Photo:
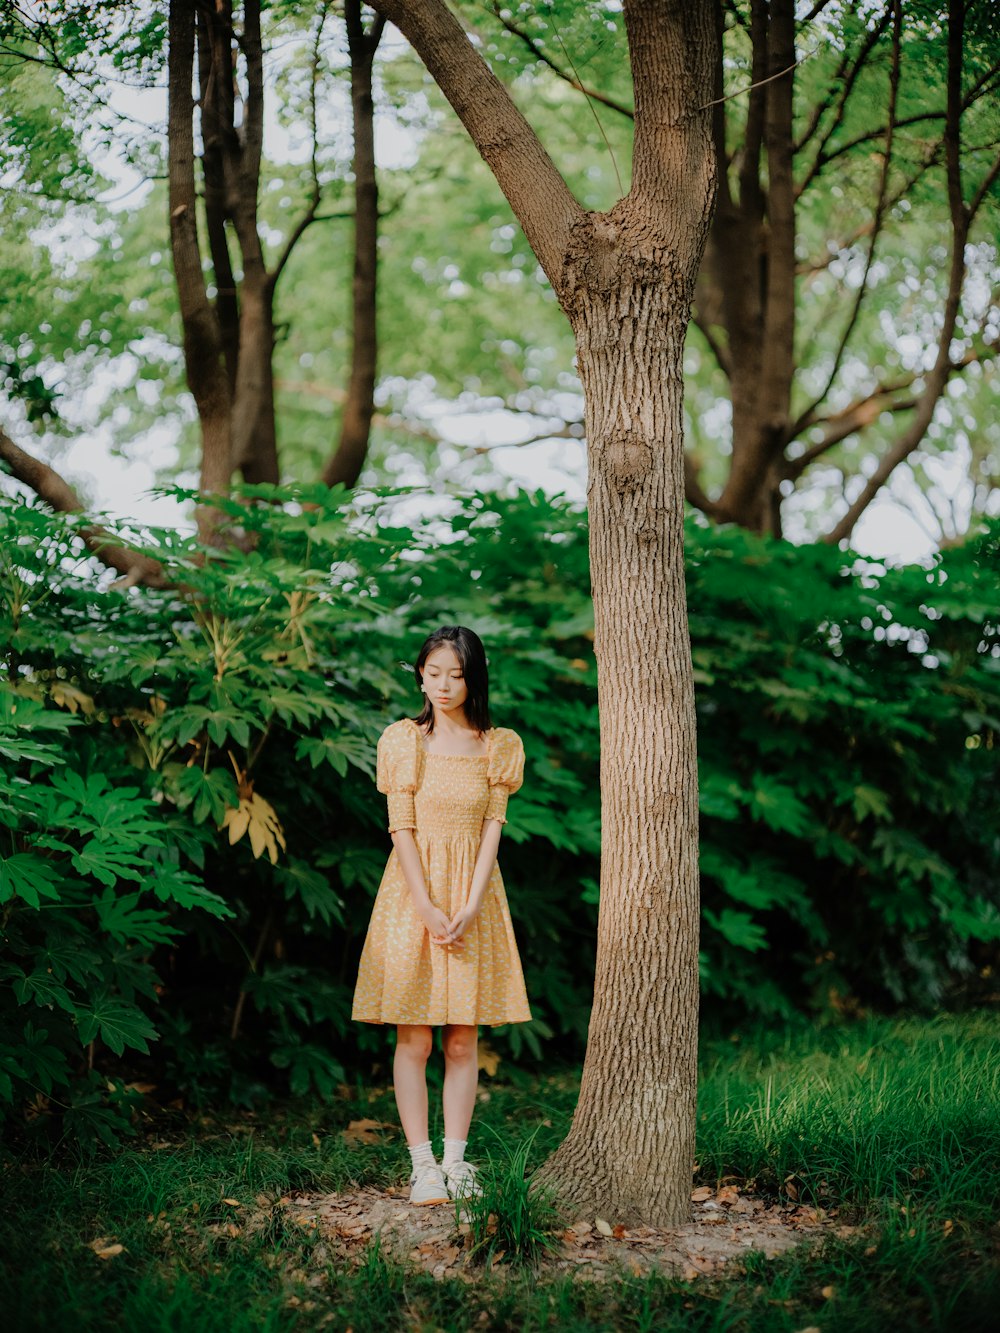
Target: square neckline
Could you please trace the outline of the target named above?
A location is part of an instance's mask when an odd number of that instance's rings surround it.
[[[487,729],[487,752],[482,755],[476,755],[437,753],[429,751],[424,744],[425,736],[415,719],[408,718],[417,735],[420,748],[425,758],[434,758],[457,759],[480,761],[489,759],[492,747],[492,740],[495,728]]]

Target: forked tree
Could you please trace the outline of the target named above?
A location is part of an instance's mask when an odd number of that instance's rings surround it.
[[[682,349],[716,190],[710,103],[717,36],[712,0],[625,0],[624,11],[635,96],[633,175],[628,193],[606,212],[590,212],[579,204],[534,132],[443,0],[377,0],[374,7],[402,30],[455,110],[511,205],[574,331],[587,420],[589,532],[600,718],[602,849],[595,994],[580,1096],[569,1135],[540,1171],[567,1200],[618,1220],[670,1225],[687,1218],[694,1149],[698,996],[698,806],[694,701],[683,560]]]

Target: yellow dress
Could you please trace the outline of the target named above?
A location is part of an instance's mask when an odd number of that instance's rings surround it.
[[[435,945],[415,911],[394,845],[378,889],[359,966],[352,1011],[354,1020],[373,1023],[442,1025],[447,1023],[498,1025],[532,1019],[500,868],[495,862],[478,916],[468,927],[460,944]],[[386,726],[377,744],[376,788],[387,796],[389,832],[413,828],[430,899],[450,918],[468,899],[485,817],[506,822],[507,797],[523,785],[524,751],[519,735],[509,728],[497,727],[487,732],[488,754],[481,756],[427,754],[423,736],[415,720],[405,717]]]

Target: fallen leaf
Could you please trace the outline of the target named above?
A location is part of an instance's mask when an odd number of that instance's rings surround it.
[[[954,1230],[954,1223],[952,1219],[946,1219],[943,1225],[943,1234],[948,1235]]]
[[[395,1126],[390,1122],[382,1122],[368,1118],[351,1121],[346,1129],[342,1131],[342,1137],[349,1143],[375,1144],[380,1142],[379,1131],[395,1129]]]
[[[241,1202],[232,1198],[223,1198],[221,1202],[229,1206],[236,1207],[241,1207],[243,1206]]]
[[[626,1235],[626,1227],[622,1224],[615,1224],[612,1234],[615,1239],[623,1239]]]
[[[692,1202],[702,1202],[711,1198],[714,1192],[711,1187],[703,1186],[692,1191],[691,1198]]]
[[[836,1294],[836,1287],[833,1285],[827,1285],[822,1288],[820,1294],[827,1300],[831,1300],[835,1298]]]
[[[110,1238],[102,1237],[89,1242],[89,1246],[94,1252],[96,1256],[105,1260],[110,1258],[115,1257],[123,1252],[125,1247],[120,1243],[114,1242],[108,1243]]]
[[[605,1237],[610,1237],[614,1234],[611,1225],[604,1219],[599,1217],[595,1219],[595,1225],[598,1231]]]

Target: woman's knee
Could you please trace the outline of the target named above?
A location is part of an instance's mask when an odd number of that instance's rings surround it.
[[[446,1027],[443,1034],[443,1045],[445,1058],[451,1061],[464,1062],[475,1058],[477,1050],[477,1040],[478,1030],[476,1026],[456,1025]]]
[[[433,1042],[433,1035],[430,1027],[421,1025],[400,1025],[397,1029],[397,1050],[410,1059],[426,1063],[431,1053]]]

